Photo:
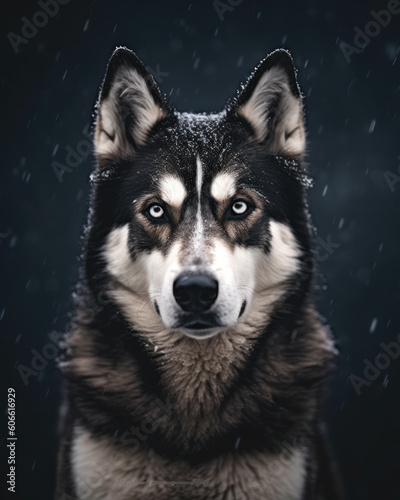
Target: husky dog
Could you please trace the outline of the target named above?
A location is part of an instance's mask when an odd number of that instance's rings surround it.
[[[245,500],[301,500],[337,498],[320,432],[320,405],[336,352],[328,329],[321,323],[314,302],[313,232],[305,194],[310,181],[303,164],[306,142],[302,100],[290,53],[278,49],[263,60],[223,111],[213,114],[179,113],[171,107],[138,57],[127,48],[118,48],[111,57],[98,99],[94,143],[97,165],[92,177],[92,192],[80,281],[76,291],[76,315],[64,342],[60,365],[66,384],[66,392],[58,471],[57,499],[152,500]]]

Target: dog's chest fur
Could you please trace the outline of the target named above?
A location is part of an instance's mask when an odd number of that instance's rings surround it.
[[[248,332],[232,332],[199,342],[177,333],[175,337],[168,332],[148,336],[144,346],[160,373],[160,380],[167,398],[157,402],[156,397],[143,390],[137,366],[132,358],[122,350],[117,352],[118,363],[111,357],[105,357],[99,362],[95,347],[98,340],[94,332],[76,331],[68,341],[71,359],[63,367],[77,382],[76,391],[85,379],[79,411],[86,421],[97,425],[91,430],[80,423],[75,423],[71,443],[70,460],[75,493],[78,498],[93,499],[212,499],[293,500],[302,498],[306,481],[309,450],[295,439],[304,435],[303,422],[313,418],[315,399],[310,391],[296,385],[296,378],[316,363],[315,355],[319,352],[319,359],[330,356],[325,332],[316,325],[304,335],[300,334],[283,350],[289,354],[286,360],[273,335],[266,343],[266,349],[254,357],[246,379],[241,378],[255,347]],[[268,413],[262,405],[267,400],[271,406],[283,396],[294,405],[293,415]],[[133,427],[128,427],[112,418],[113,405],[116,400],[128,416],[133,415]],[[292,354],[302,347],[313,357],[299,359],[297,373],[291,373]],[[234,429],[230,444],[219,454],[212,450],[219,448],[218,441],[227,429]],[[191,460],[190,454],[203,450],[211,450],[209,456],[200,460]],[[278,450],[274,452],[261,445],[269,440],[279,442]],[[95,403],[84,399],[88,392],[97,394]],[[279,390],[268,384],[268,380],[279,380]],[[306,397],[306,408],[299,409],[297,404]],[[112,429],[99,434],[95,428]],[[107,405],[111,413],[104,412],[103,403]],[[254,433],[249,417],[257,429]],[[165,445],[166,455],[159,451]],[[121,395],[121,382],[124,389]]]
[[[129,500],[133,498],[137,500],[157,499],[162,500],[202,500],[211,499],[294,500],[301,499],[306,475],[306,461],[305,452],[301,449],[292,450],[290,455],[283,452],[279,454],[263,453],[243,453],[235,450],[201,465],[190,466],[181,460],[167,460],[142,448],[132,452],[116,444],[109,438],[94,439],[88,432],[78,427],[75,431],[75,438],[71,456],[76,490],[79,498],[102,500]]]

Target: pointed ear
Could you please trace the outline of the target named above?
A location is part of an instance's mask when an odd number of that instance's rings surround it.
[[[114,52],[109,62],[97,105],[97,112],[95,136],[95,149],[97,156],[102,158],[116,155],[123,158],[130,155],[138,148],[145,143],[149,133],[153,126],[168,114],[169,108],[154,80],[136,54],[124,47],[119,47]]]
[[[256,140],[266,143],[268,150],[272,153],[300,157],[304,154],[305,146],[305,133],[301,93],[297,83],[292,57],[288,51],[282,49],[278,49],[265,58],[253,72],[238,95],[234,105],[236,112],[248,122],[253,130]]]

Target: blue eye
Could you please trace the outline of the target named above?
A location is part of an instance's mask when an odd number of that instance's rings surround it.
[[[164,215],[164,210],[160,205],[154,204],[148,210],[149,215],[153,218],[158,219],[163,217]]]
[[[231,209],[234,214],[239,215],[243,215],[248,210],[248,206],[247,203],[241,200],[235,202],[231,205]]]
[[[149,219],[155,222],[163,222],[167,219],[167,215],[166,211],[161,205],[157,203],[153,203],[146,209],[145,213]]]
[[[239,199],[233,202],[228,209],[225,216],[226,219],[237,220],[241,220],[247,217],[252,211],[254,207],[252,204],[244,200]]]

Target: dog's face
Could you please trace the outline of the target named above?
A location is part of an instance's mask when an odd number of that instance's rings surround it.
[[[164,329],[181,331],[190,337],[205,338],[238,324],[266,323],[275,303],[302,280],[309,270],[309,233],[304,197],[304,174],[299,166],[305,145],[302,104],[290,55],[284,51],[275,51],[259,65],[239,94],[222,112],[212,115],[178,113],[170,108],[141,62],[128,49],[117,49],[110,61],[98,104],[95,143],[98,165],[94,176],[95,188],[92,219],[92,234],[89,240],[88,259],[96,259],[97,265],[87,264],[87,273],[102,277],[103,283],[136,330],[143,332],[156,332]]]

